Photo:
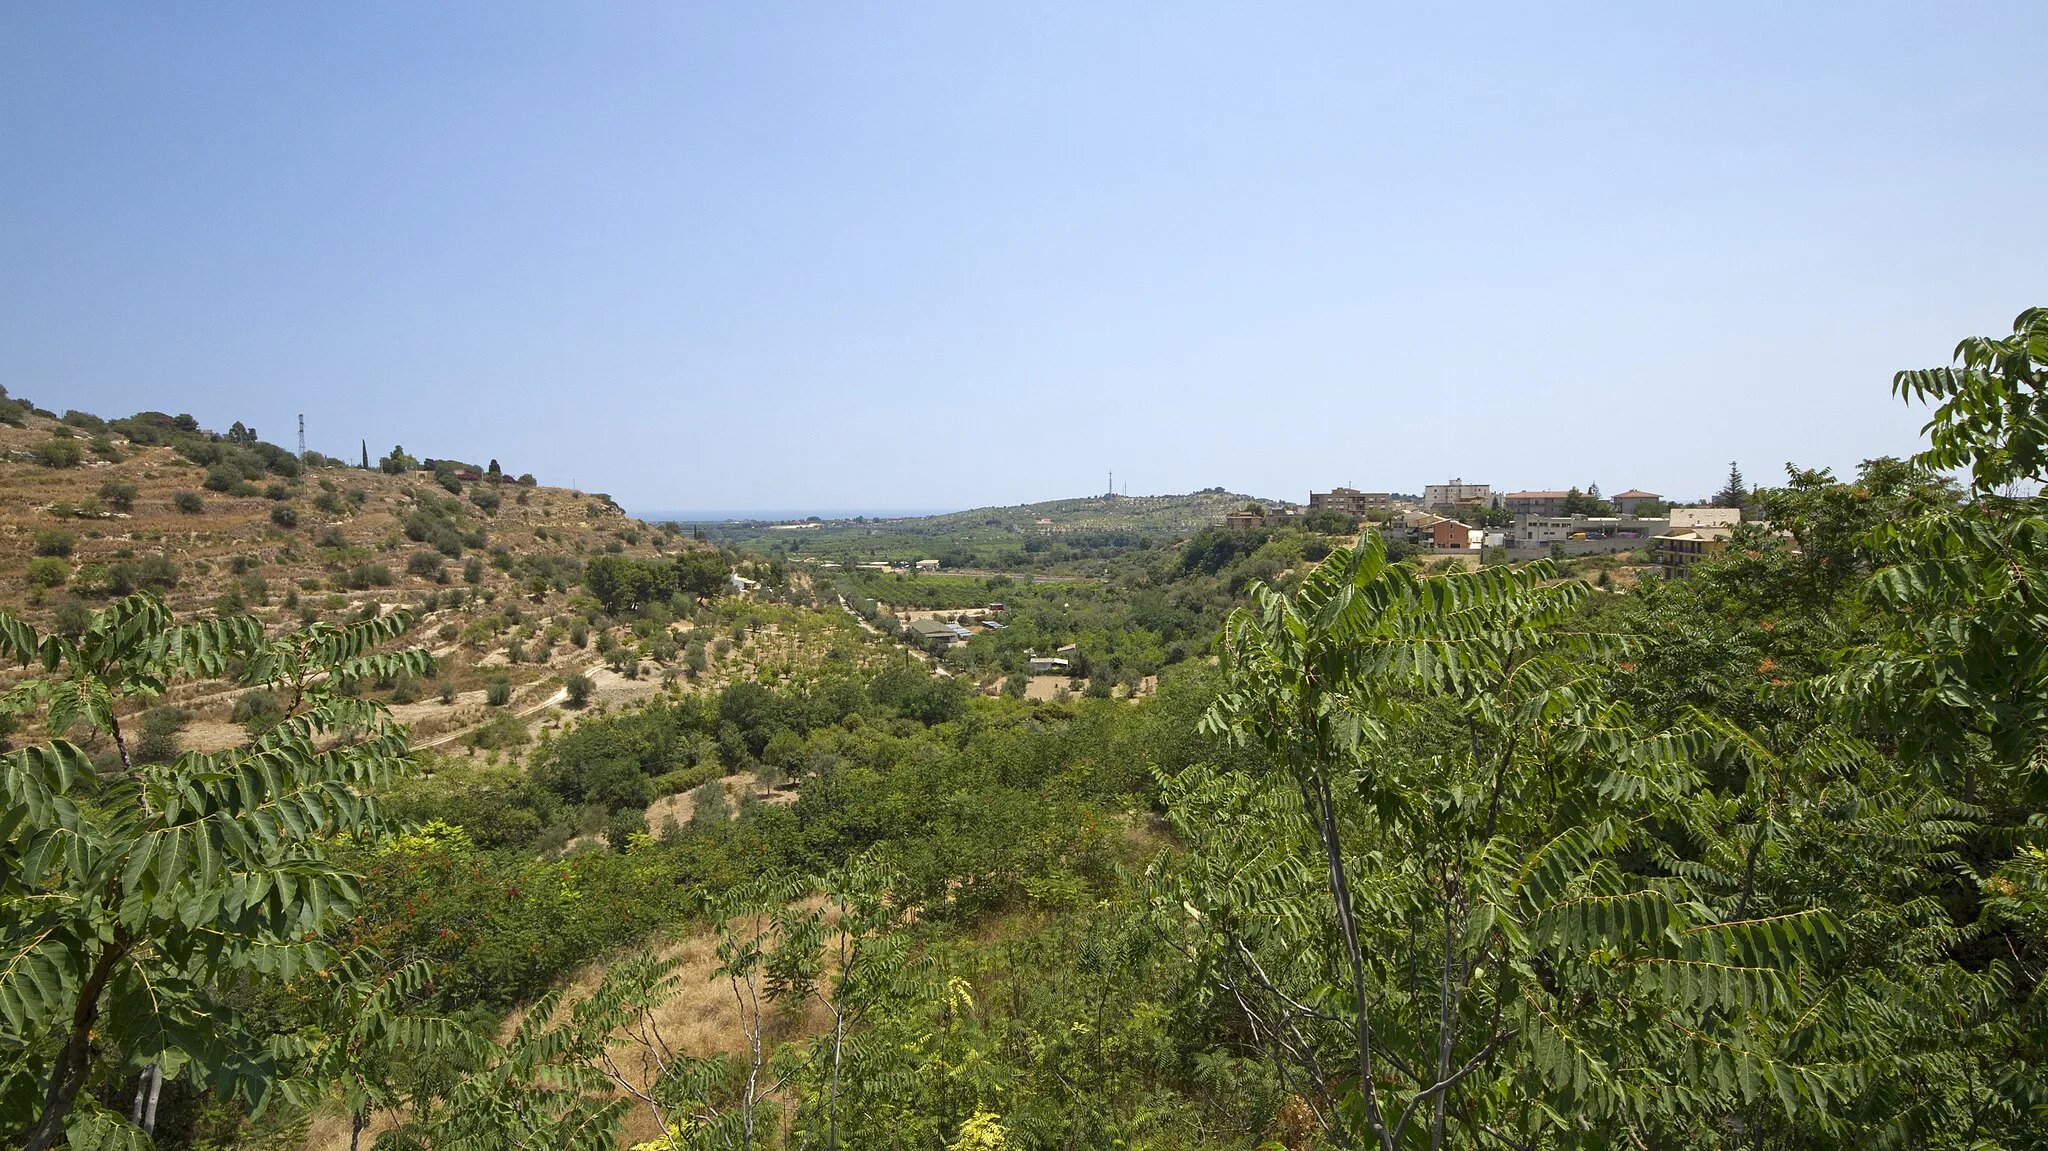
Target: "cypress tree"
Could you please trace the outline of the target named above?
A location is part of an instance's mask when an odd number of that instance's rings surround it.
[[[1712,506],[1727,508],[1741,508],[1748,502],[1749,492],[1743,476],[1735,462],[1731,461],[1729,474],[1723,489],[1713,499]]]

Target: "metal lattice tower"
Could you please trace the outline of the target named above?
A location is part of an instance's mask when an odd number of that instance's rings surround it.
[[[306,454],[305,431],[304,417],[302,412],[298,417],[298,455],[302,463]]]

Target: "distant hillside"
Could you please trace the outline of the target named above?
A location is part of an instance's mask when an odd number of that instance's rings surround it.
[[[1170,544],[1214,523],[1226,513],[1253,501],[1272,508],[1287,503],[1213,489],[1189,494],[1130,497],[1105,495],[904,518],[698,524],[711,540],[752,550],[836,560],[910,560],[936,557],[946,566],[1011,570],[1057,570],[1095,562],[1127,551]]]

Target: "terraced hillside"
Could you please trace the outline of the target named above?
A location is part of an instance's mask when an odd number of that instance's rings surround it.
[[[311,464],[235,430],[218,437],[158,413],[109,422],[72,412],[59,419],[0,397],[0,567],[0,605],[44,629],[74,627],[84,614],[131,590],[157,591],[179,616],[247,611],[274,628],[413,608],[419,620],[407,641],[433,647],[440,665],[432,683],[374,685],[424,741],[447,740],[505,711],[518,714],[560,697],[570,675],[588,675],[597,701],[651,695],[667,666],[681,673],[686,639],[617,629],[577,587],[585,557],[609,554],[652,560],[710,546],[629,518],[605,496],[546,486],[467,465],[352,467],[316,457]],[[190,747],[225,746],[240,736],[250,708],[222,683],[161,701],[191,713],[179,742]],[[715,654],[689,672],[720,678]]]

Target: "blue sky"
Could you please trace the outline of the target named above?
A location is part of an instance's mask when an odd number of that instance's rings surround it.
[[[1736,458],[1752,479],[1912,449],[1921,417],[1888,396],[1891,371],[1943,362],[1961,335],[2004,332],[2021,307],[2048,302],[2048,158],[2037,129],[2048,81],[2027,47],[2048,42],[2048,5],[1706,5],[408,5],[6,5],[0,23],[0,384],[49,408],[188,410],[215,427],[241,418],[283,443],[303,410],[314,448],[352,454],[357,443],[480,460],[613,494],[634,509],[959,507],[1100,492],[1110,469],[1133,494],[1223,486],[1291,499],[1336,483],[1406,490],[1453,476],[1520,488],[1586,484],[1705,495]]]

